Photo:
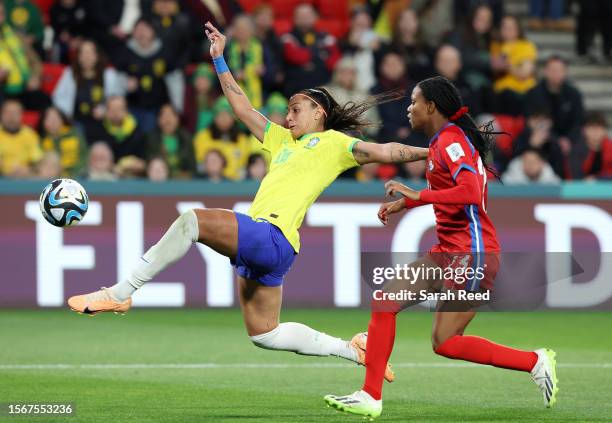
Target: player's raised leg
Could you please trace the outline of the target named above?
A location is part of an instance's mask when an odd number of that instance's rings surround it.
[[[174,263],[184,256],[194,242],[201,242],[223,255],[232,258],[236,256],[238,231],[236,217],[232,211],[221,209],[194,209],[183,213],[174,222],[158,242],[154,245],[141,257],[140,261],[126,280],[118,283],[110,288],[104,288],[93,293],[71,297],[68,301],[69,306],[74,310],[82,313],[94,315],[100,312],[114,312],[124,313],[130,308],[132,294],[170,265]]]
[[[514,370],[529,372],[542,393],[544,400],[544,404],[548,407],[552,407],[556,401],[556,397],[558,390],[556,372],[555,352],[547,349],[541,349],[534,352],[521,350],[498,344],[481,337],[462,334],[475,315],[474,310],[465,312],[436,312],[432,334],[432,346],[435,353],[452,359],[457,359]]]
[[[315,330],[303,324],[294,322],[279,322],[282,299],[282,286],[266,286],[259,282],[242,277],[238,277],[238,284],[240,303],[247,332],[252,342],[257,346],[265,349],[289,351],[304,355],[323,356],[334,356],[344,358],[351,361],[358,362],[359,354],[349,341],[340,339]]]

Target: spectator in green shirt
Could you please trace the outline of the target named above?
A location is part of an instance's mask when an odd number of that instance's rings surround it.
[[[216,75],[210,64],[202,63],[196,67],[192,75],[191,83],[187,84],[185,96],[184,115],[184,123],[187,128],[194,133],[207,128],[212,123],[214,116],[212,109],[215,102],[219,96],[216,80]]]
[[[158,117],[158,124],[156,129],[148,135],[147,149],[148,161],[156,157],[162,157],[168,165],[171,178],[190,178],[195,171],[195,162],[193,146],[191,139],[191,135],[184,129],[180,127],[180,118],[177,111],[170,104],[166,104],[161,107]]]
[[[7,19],[16,32],[22,35],[27,44],[31,47],[42,57],[44,56],[43,44],[44,32],[44,25],[40,10],[31,0],[4,0]]]
[[[4,3],[0,2],[0,96],[18,99],[26,110],[44,110],[50,103],[49,97],[41,89],[41,72],[42,68],[40,60],[29,44],[25,42],[8,21],[8,15]]]

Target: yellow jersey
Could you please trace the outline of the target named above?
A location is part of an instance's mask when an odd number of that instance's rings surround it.
[[[26,126],[22,126],[18,132],[12,133],[6,131],[0,127],[0,175],[10,175],[19,166],[31,167],[41,159],[43,154],[41,148],[38,134],[32,129]]]
[[[44,152],[51,151],[55,151],[59,153],[61,160],[62,172],[62,176],[66,177],[75,176],[81,170],[85,163],[87,158],[87,147],[85,143],[78,134],[68,127],[64,127],[58,136],[54,137],[50,135],[45,136],[41,141],[41,147]]]
[[[224,170],[224,176],[229,179],[234,180],[238,180],[243,178],[245,169],[248,159],[250,146],[248,136],[244,134],[240,133],[235,140],[221,140],[213,138],[212,133],[210,129],[203,129],[195,137],[193,141],[196,163],[201,164],[204,160],[207,153],[212,150],[217,150],[222,154],[226,161],[226,166]]]
[[[263,219],[277,226],[283,233],[296,252],[299,252],[300,242],[298,230],[302,223],[305,213],[323,191],[327,187],[344,171],[358,165],[352,153],[353,146],[359,140],[337,131],[331,130],[304,135],[298,139],[293,139],[289,130],[272,122],[268,122],[265,129],[263,144],[263,148],[271,153],[271,162],[269,172],[262,181],[248,214],[252,219]]]

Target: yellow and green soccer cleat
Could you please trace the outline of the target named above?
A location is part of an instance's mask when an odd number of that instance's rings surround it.
[[[373,419],[380,416],[382,411],[382,400],[374,400],[366,391],[361,390],[355,392],[352,394],[344,396],[327,395],[323,398],[327,405],[341,411]]]
[[[558,386],[558,381],[556,373],[556,353],[552,350],[543,348],[535,351],[538,356],[538,360],[531,372],[531,376],[533,380],[538,386],[543,395],[544,403],[547,408],[551,408],[556,402],[556,397],[559,389]]]

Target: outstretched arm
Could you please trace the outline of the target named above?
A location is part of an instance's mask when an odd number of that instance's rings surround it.
[[[386,195],[393,196],[398,193],[405,197],[405,205],[410,208],[426,204],[436,204],[467,205],[474,204],[478,205],[481,200],[479,182],[476,174],[466,170],[459,173],[455,181],[456,185],[450,188],[435,190],[425,189],[421,191],[416,191],[396,181],[391,180],[385,183]]]
[[[209,22],[207,22],[205,31],[208,38],[211,42],[210,52],[224,94],[228,100],[236,116],[248,127],[250,131],[259,141],[263,141],[264,134],[268,119],[256,110],[253,107],[249,100],[235,80],[223,58],[223,52],[227,38]]]
[[[396,163],[417,161],[426,159],[428,155],[428,148],[424,148],[409,146],[399,143],[391,142],[393,143],[379,144],[360,141],[353,146],[352,151],[356,161],[360,164],[373,163]]]

